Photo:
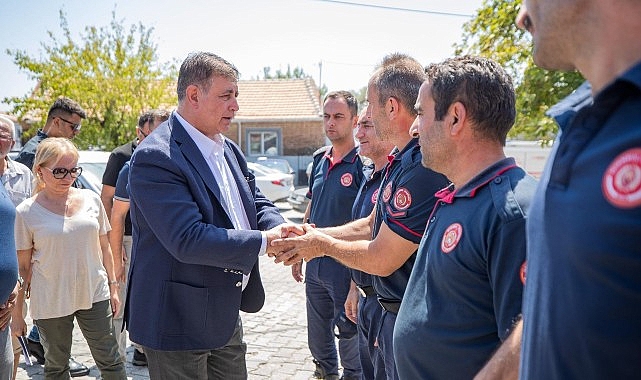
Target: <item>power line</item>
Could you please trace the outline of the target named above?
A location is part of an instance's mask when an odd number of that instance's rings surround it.
[[[316,1],[356,6],[375,8],[381,9],[410,12],[430,14],[447,16],[460,17],[470,18],[474,17],[474,15],[458,13],[426,10],[406,8],[395,7],[378,5],[357,3],[345,1],[333,0],[314,0]]]

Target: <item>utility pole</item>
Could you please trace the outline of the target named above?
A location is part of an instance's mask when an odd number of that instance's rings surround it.
[[[322,109],[321,87],[322,89],[322,61],[323,60],[319,61],[319,83],[318,87],[319,95],[319,105]]]

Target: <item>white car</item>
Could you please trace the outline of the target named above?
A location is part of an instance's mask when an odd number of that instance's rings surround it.
[[[248,162],[248,169],[256,176],[256,185],[265,196],[268,199],[273,202],[287,198],[294,189],[293,182],[294,174],[287,174],[256,163]]]
[[[102,177],[106,167],[110,152],[100,151],[79,151],[79,155],[78,166],[82,167],[83,171],[78,180],[83,188],[87,188],[92,190],[99,194],[101,193],[102,185]]]
[[[248,162],[248,168],[256,177],[256,185],[267,198],[273,202],[289,197],[290,192],[294,190],[292,174],[286,174],[259,164]],[[102,177],[106,167],[110,152],[100,151],[79,151],[80,155],[78,165],[83,168],[82,174],[79,178],[80,183],[84,188],[88,188],[100,194],[102,187]]]

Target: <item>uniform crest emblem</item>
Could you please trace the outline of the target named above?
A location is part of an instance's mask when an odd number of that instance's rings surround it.
[[[341,184],[345,187],[347,187],[351,185],[353,181],[353,177],[351,173],[346,173],[342,175],[340,180]]]
[[[371,202],[372,204],[376,204],[378,197],[379,190],[377,187],[372,194],[371,198]]]
[[[396,192],[394,196],[394,205],[396,209],[400,210],[404,210],[408,208],[411,204],[412,202],[412,198],[410,193],[407,189],[403,188],[399,188]]]
[[[462,235],[462,226],[458,223],[453,223],[444,232],[441,244],[441,249],[445,254],[449,253],[456,247],[460,240]]]
[[[622,153],[617,156],[608,167],[603,176],[602,183],[602,190],[607,201],[615,207],[627,209],[636,207],[641,205],[641,148],[633,148]]]
[[[384,202],[388,202],[391,197],[392,191],[392,184],[390,183],[388,183],[385,188],[383,192],[383,200]]]

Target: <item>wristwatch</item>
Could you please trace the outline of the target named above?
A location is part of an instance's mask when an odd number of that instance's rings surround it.
[[[24,279],[19,275],[18,278],[18,282],[21,290],[24,286]]]

